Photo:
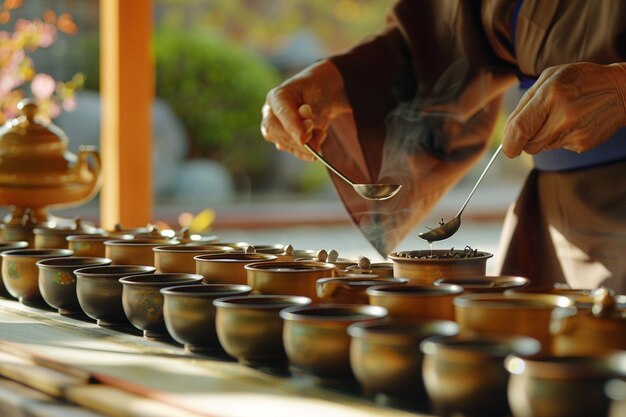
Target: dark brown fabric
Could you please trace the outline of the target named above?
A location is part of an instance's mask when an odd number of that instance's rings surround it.
[[[381,202],[364,201],[345,183],[335,181],[337,191],[356,224],[381,254],[386,255],[424,218],[442,196],[464,176],[485,150],[500,109],[501,93],[515,83],[516,72],[537,75],[548,66],[580,61],[603,63],[626,61],[626,3],[622,0],[525,0],[520,12],[515,37],[511,33],[511,19],[516,0],[400,0],[391,10],[386,26],[380,33],[350,51],[331,58],[341,72],[353,114],[334,121],[323,147],[325,156],[356,182],[389,182],[402,184],[403,188],[396,198]]]
[[[556,254],[539,198],[538,185],[540,172],[534,169],[528,176],[517,200],[508,210],[503,227],[499,251],[502,255],[500,259],[500,263],[496,268],[504,275],[520,276],[529,278],[533,287],[549,288],[558,283],[565,283],[565,278]]]

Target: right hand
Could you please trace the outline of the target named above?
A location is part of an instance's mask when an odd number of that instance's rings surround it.
[[[318,151],[326,136],[328,127],[332,119],[343,113],[351,111],[345,95],[343,80],[337,67],[330,60],[322,60],[310,66],[273,89],[268,93],[262,111],[261,131],[265,140],[274,144],[278,150],[290,152],[300,159],[310,161],[316,159],[302,146],[307,142]]]

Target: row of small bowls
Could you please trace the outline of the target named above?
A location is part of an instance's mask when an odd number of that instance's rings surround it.
[[[293,354],[289,357],[291,362],[295,364],[294,367],[299,369],[303,369],[310,375],[315,375],[317,371],[309,369],[307,371],[306,360],[303,365],[303,362],[299,362],[298,357],[303,356],[299,354],[303,351],[302,350],[301,348],[293,349],[292,350]],[[326,308],[315,307],[311,307],[314,311],[318,311],[319,310],[322,314],[323,317],[332,317],[332,321],[336,320],[334,319],[336,318],[332,315],[337,313],[338,310],[335,310],[339,307],[335,306],[334,314],[328,314],[329,313]],[[280,303],[280,297],[277,299],[278,296],[267,296],[271,299],[274,298],[274,300],[268,303],[273,305],[274,310],[283,308],[285,305]],[[312,313],[306,309],[305,308],[305,313],[302,317],[298,316],[300,320],[303,316],[304,317],[306,322],[308,317],[314,317],[314,322],[320,322],[324,323],[325,320],[322,319],[320,320],[315,313]],[[261,304],[265,305],[265,303],[261,303],[256,299],[253,301],[234,301],[230,303],[226,303],[226,305],[230,305],[234,302],[235,305],[243,303],[244,304],[248,306],[257,304]],[[239,354],[239,358],[243,361],[254,362],[259,359],[258,358],[250,357],[246,358],[243,354]],[[311,339],[312,340],[325,340],[324,337],[316,338],[309,335],[304,338],[305,341],[308,340],[310,344]],[[288,340],[286,336],[285,338],[285,348],[286,346],[288,352],[291,350],[289,348],[290,344],[289,342],[288,344]],[[343,360],[338,362],[340,362],[344,364],[344,370],[345,368],[345,363],[347,363],[346,359],[344,354]],[[231,330],[234,329],[241,327],[242,326],[228,326]],[[204,344],[207,342],[202,342],[197,345],[201,348],[206,345]],[[167,302],[165,300],[165,304],[163,308],[164,310],[164,314],[167,309]],[[288,311],[284,313],[280,313],[285,316],[287,313],[291,314],[295,314],[295,312],[290,312]],[[291,322],[296,320],[290,320],[289,318],[285,318],[287,324]],[[126,310],[130,311],[131,309],[125,305],[124,304],[124,308],[125,312]],[[330,369],[341,369],[341,367],[337,367],[333,365]],[[378,291],[380,290],[376,288],[372,288],[370,292],[374,291]],[[174,284],[177,282],[168,282],[165,284],[169,285]],[[190,344],[190,346],[193,350],[195,348],[195,344]],[[219,315],[220,307],[217,308],[218,311],[217,316],[219,321]],[[138,281],[143,281],[139,277],[134,280]],[[361,312],[356,315],[359,316],[363,316],[362,312]],[[345,322],[344,320],[338,320],[342,322],[342,325],[346,323]],[[323,375],[318,375],[323,379],[326,377]],[[249,297],[244,299],[246,299],[251,298],[253,299],[257,297]],[[284,327],[288,328],[290,324],[288,324]],[[143,303],[148,306],[152,305],[149,303],[147,304]],[[167,327],[169,331],[170,330],[170,326],[168,325]],[[225,294],[218,294],[219,296],[223,296]],[[216,307],[219,303],[220,302],[216,302]],[[204,291],[204,289],[201,289],[200,292]],[[222,337],[226,340],[226,336]],[[373,308],[370,306],[366,307],[369,308]],[[239,334],[238,330],[235,333]],[[354,306],[350,307],[348,308],[354,308]],[[248,289],[245,289],[245,291],[248,291]],[[167,301],[167,295],[165,297]],[[174,333],[171,330],[170,333]],[[234,340],[237,340],[236,336]],[[354,373],[357,373],[356,369]],[[164,292],[163,290],[164,294],[165,296],[165,291]],[[326,340],[328,343],[329,338],[328,340]],[[297,342],[292,342],[296,343],[297,346]],[[345,348],[345,343],[344,342],[344,346]],[[284,299],[281,301],[285,301]],[[167,324],[167,320],[165,320],[166,322]],[[345,353],[345,349],[343,350]],[[232,356],[236,356],[238,355],[234,355]],[[150,308],[147,309],[150,310]],[[147,331],[150,332],[150,330]],[[241,345],[241,343],[238,344]],[[399,291],[402,292],[404,291]],[[184,320],[187,321],[189,320]],[[254,326],[257,327],[259,326]],[[356,361],[359,362],[361,361]]]

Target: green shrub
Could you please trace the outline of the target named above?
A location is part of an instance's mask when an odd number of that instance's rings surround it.
[[[267,91],[280,81],[277,72],[258,56],[243,48],[211,34],[205,33],[163,32],[155,35],[154,46],[156,70],[156,95],[168,101],[183,122],[191,139],[191,157],[206,157],[221,162],[234,174],[235,180],[251,181],[253,185],[259,184],[258,178],[267,178],[272,164],[272,156],[277,151],[262,139],[259,129],[261,110]]]

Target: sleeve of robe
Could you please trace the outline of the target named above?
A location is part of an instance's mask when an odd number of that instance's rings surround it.
[[[472,0],[407,0],[398,2],[390,12],[385,28],[377,35],[344,54],[331,58],[342,74],[352,113],[333,121],[322,151],[328,158],[356,182],[365,183],[389,182],[402,184],[402,189],[396,197],[382,201],[367,201],[358,196],[350,186],[333,177],[334,186],[355,223],[381,255],[387,256],[407,234],[421,222],[442,196],[460,180],[485,151],[498,116],[503,91],[515,81],[515,67],[495,56],[482,28],[480,2]]]

